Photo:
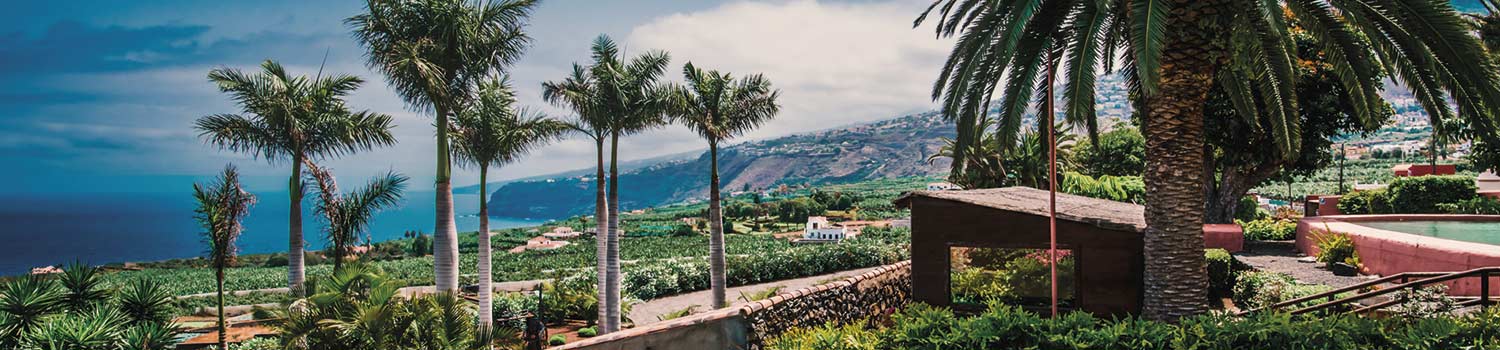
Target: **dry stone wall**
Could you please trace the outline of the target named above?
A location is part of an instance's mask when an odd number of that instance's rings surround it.
[[[842,324],[860,321],[880,315],[888,315],[907,305],[911,292],[910,261],[903,261],[843,280],[786,293],[741,307],[741,312],[750,328],[748,349],[760,349],[766,341],[794,328],[814,327],[831,322]]]

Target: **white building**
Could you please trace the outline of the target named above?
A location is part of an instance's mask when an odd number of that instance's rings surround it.
[[[939,191],[958,190],[962,190],[962,187],[951,183],[945,182],[936,182],[927,184],[926,190],[931,191]]]
[[[806,225],[803,238],[805,240],[840,241],[846,237],[846,232],[844,227],[834,225],[829,223],[828,218],[821,216],[810,216]]]

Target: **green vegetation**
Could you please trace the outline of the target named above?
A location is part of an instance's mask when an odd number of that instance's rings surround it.
[[[1232,291],[1239,267],[1237,262],[1227,250],[1215,248],[1205,250],[1205,257],[1210,285],[1210,295],[1229,295]]]
[[[700,306],[698,305],[690,305],[684,308],[656,316],[659,321],[665,321],[679,318],[683,317],[697,313]]]
[[[1482,212],[1493,208],[1487,200],[1477,198],[1476,189],[1472,176],[1419,176],[1397,178],[1384,189],[1357,191],[1341,199],[1338,206],[1342,214],[1421,214]]]
[[[134,280],[121,289],[106,288],[99,277],[102,273],[96,268],[75,264],[67,267],[62,275],[56,277],[43,275],[21,277],[0,285],[0,348],[34,350],[73,349],[140,350],[161,350],[174,348],[179,330],[170,326],[171,298],[156,281],[147,279]]]
[[[1324,263],[1330,267],[1337,263],[1342,263],[1357,267],[1361,264],[1352,239],[1349,235],[1335,232],[1323,231],[1315,237],[1316,244],[1319,250],[1317,254],[1317,260]]]
[[[1069,313],[1056,318],[1046,318],[1014,306],[992,304],[986,311],[970,317],[960,316],[946,309],[916,303],[880,322],[828,325],[791,331],[768,341],[768,348],[781,350],[912,349],[1157,349],[1163,350],[1214,349],[1471,349],[1490,348],[1500,343],[1500,308],[1465,315],[1415,319],[1403,318],[1370,318],[1335,314],[1324,318],[1301,318],[1283,314],[1263,313],[1244,318],[1213,315],[1188,317],[1175,324],[1151,321],[1130,317],[1111,319],[1080,312]]]
[[[566,336],[559,334],[553,335],[548,339],[547,344],[550,346],[558,346],[566,344]]]
[[[578,336],[584,338],[588,338],[597,336],[597,327],[586,327],[578,330],[577,332]]]
[[[1246,270],[1236,274],[1235,283],[1232,289],[1231,298],[1241,310],[1251,310],[1270,306],[1277,303],[1327,291],[1332,288],[1326,286],[1299,283],[1290,275],[1278,272]],[[1322,300],[1314,300],[1299,306],[1309,306],[1322,302]]]
[[[1292,220],[1272,218],[1271,217],[1249,221],[1242,221],[1236,222],[1242,226],[1244,239],[1257,241],[1278,240],[1290,240],[1295,238],[1297,222]]]

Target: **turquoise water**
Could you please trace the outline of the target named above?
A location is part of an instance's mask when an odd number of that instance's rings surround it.
[[[1358,225],[1379,229],[1420,235],[1455,240],[1496,245],[1500,245],[1500,222],[1441,221],[1409,221],[1405,222],[1360,222]]]

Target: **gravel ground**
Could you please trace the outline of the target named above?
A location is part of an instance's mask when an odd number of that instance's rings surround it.
[[[1338,288],[1364,282],[1377,277],[1375,276],[1356,276],[1348,277],[1335,275],[1317,263],[1300,261],[1305,257],[1296,252],[1293,242],[1288,241],[1283,242],[1256,242],[1246,245],[1246,250],[1233,255],[1239,260],[1259,270],[1287,273],[1300,282],[1308,284],[1319,284]]]

